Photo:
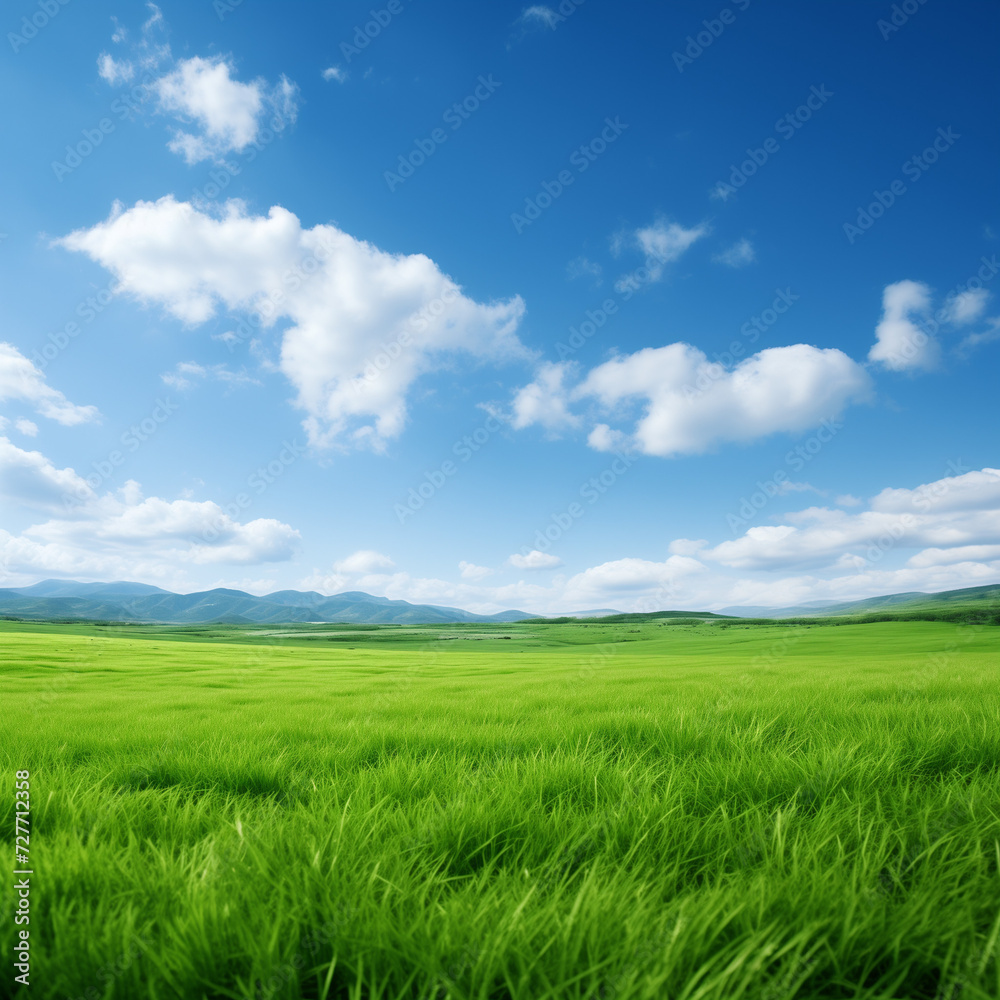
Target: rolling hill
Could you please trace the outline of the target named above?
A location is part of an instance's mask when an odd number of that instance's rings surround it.
[[[851,602],[809,602],[798,606],[775,608],[756,606],[734,606],[720,609],[719,614],[741,617],[776,619],[806,617],[835,617],[882,611],[908,611],[942,610],[958,605],[1000,604],[1000,583],[936,593],[910,592],[882,596]]]

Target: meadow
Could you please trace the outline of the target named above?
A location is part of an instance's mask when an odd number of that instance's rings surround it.
[[[1000,627],[915,620],[838,625],[678,621],[425,627],[153,627],[0,623],[0,753],[5,771],[0,833],[6,859],[14,854],[14,771],[31,773],[31,986],[12,982],[14,876],[5,876],[0,899],[0,940],[5,958],[0,994],[59,1000],[277,998],[469,1000],[791,1000],[795,998],[983,999],[1000,997]]]

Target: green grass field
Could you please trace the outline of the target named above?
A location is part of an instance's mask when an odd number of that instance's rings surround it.
[[[172,628],[0,623],[1,751],[6,777],[0,810],[5,859],[14,851],[14,771],[31,771],[31,986],[15,996],[64,1000],[123,998],[391,998],[732,1000],[848,997],[983,1000],[1000,997],[1000,628],[925,621],[824,626],[680,622],[428,627]],[[0,901],[4,996],[13,993],[13,876],[6,876]]]

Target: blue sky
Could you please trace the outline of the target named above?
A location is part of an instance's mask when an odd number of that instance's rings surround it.
[[[655,11],[645,4],[464,5],[416,0],[330,6],[223,0],[175,6],[50,0],[8,7],[0,75],[7,101],[1,180],[0,557],[6,587],[50,577],[135,579],[182,591],[211,587],[350,589],[487,611],[774,605],[976,585],[1000,580],[1000,483],[995,386],[1000,355],[996,103],[997,11],[983,3],[686,3]]]

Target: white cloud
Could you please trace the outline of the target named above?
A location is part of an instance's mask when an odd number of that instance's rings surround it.
[[[463,560],[459,562],[460,574],[463,579],[476,581],[494,573],[494,571],[488,567],[480,566]]]
[[[95,500],[96,496],[83,478],[70,468],[58,469],[39,451],[25,451],[15,445],[7,437],[0,437],[0,496],[28,508],[50,511],[66,511],[68,498],[79,497],[88,502]]]
[[[888,549],[931,549],[1000,544],[1000,470],[987,468],[950,477],[912,489],[885,489],[871,500],[868,510],[852,513],[818,506],[784,516],[785,524],[753,526],[737,539],[720,543],[702,557],[738,569],[774,569],[798,566],[823,566],[862,567],[870,561],[880,561]]]
[[[835,503],[839,506],[853,507],[858,506],[863,502],[860,499],[850,494],[845,494],[835,497]]]
[[[713,257],[713,261],[735,268],[741,268],[755,261],[756,255],[754,248],[750,241],[744,238]]]
[[[32,406],[36,412],[63,425],[70,426],[96,420],[99,416],[97,408],[91,405],[81,406],[71,403],[62,393],[47,385],[43,372],[9,343],[0,342],[0,402],[11,400],[21,400]]]
[[[991,293],[983,288],[965,290],[948,298],[943,309],[943,318],[948,322],[954,325],[966,325],[976,321],[984,314]]]
[[[601,284],[602,270],[601,265],[595,262],[591,261],[585,256],[580,256],[572,260],[567,264],[566,271],[568,280],[575,280],[582,277],[586,277],[592,279],[595,285]]]
[[[676,223],[668,223],[663,220],[657,220],[653,225],[637,229],[634,234],[635,242],[646,257],[645,264],[650,274],[650,280],[657,281],[662,275],[664,265],[678,260],[695,242],[708,234],[710,228],[704,224],[691,228],[686,228]]]
[[[567,395],[566,380],[571,368],[565,363],[545,363],[540,367],[535,381],[518,390],[513,401],[513,416],[511,422],[514,429],[521,429],[539,423],[553,434],[580,425],[580,418],[569,412]]]
[[[526,570],[541,570],[554,568],[562,565],[562,560],[556,556],[536,550],[532,550],[526,554],[512,554],[507,561],[509,565],[517,569]]]
[[[200,132],[176,130],[168,148],[182,155],[189,164],[222,156],[228,152],[241,152],[255,141],[269,112],[278,116],[286,123],[294,120],[296,112],[295,88],[284,76],[270,92],[262,79],[243,84],[234,79],[235,67],[221,56],[208,59],[196,56],[178,62],[173,70],[157,80],[154,85],[162,111],[198,125]]]
[[[930,592],[1000,582],[1000,470],[987,469],[958,473],[915,488],[883,490],[856,513],[814,507],[782,516],[785,524],[750,528],[740,538],[711,546],[703,539],[675,538],[665,559],[634,554],[586,568],[567,577],[555,575],[548,586],[523,581],[487,587],[466,573],[460,583],[417,577],[399,571],[379,576],[315,576],[301,584],[330,592],[357,587],[395,599],[455,606],[486,614],[509,608],[545,614],[609,607],[627,611],[652,611],[664,609],[716,609],[730,605],[788,606],[816,600],[850,601],[885,594],[913,591]]]
[[[925,549],[908,559],[908,566],[920,568],[971,562],[1000,561],[1000,543],[991,545],[976,545],[960,546],[950,549],[945,549],[933,547]]]
[[[567,390],[563,382],[564,370],[519,391],[516,400],[529,390],[530,407],[522,407],[515,428],[555,419],[567,410],[567,400],[594,399],[605,412],[627,414],[629,406],[642,405],[644,410],[630,434],[614,430],[606,423],[598,423],[589,437],[591,446],[604,451],[628,446],[645,453],[664,457],[701,452],[723,441],[749,441],[779,432],[798,433],[837,416],[850,402],[866,400],[870,394],[870,379],[862,367],[837,349],[821,349],[803,344],[767,349],[744,360],[731,371],[709,361],[703,352],[683,342],[659,348],[647,348],[630,355],[617,357],[591,370],[575,389]],[[545,389],[551,390],[551,399],[544,398]]]
[[[100,77],[112,86],[122,83],[130,82],[134,77],[135,73],[134,65],[129,60],[117,60],[108,53],[102,52],[98,59],[98,69]]]
[[[178,567],[286,561],[292,557],[300,539],[299,532],[278,520],[263,518],[240,524],[215,502],[144,498],[137,483],[130,481],[117,492],[98,495],[90,483],[71,468],[59,469],[40,452],[21,450],[5,438],[0,438],[0,496],[23,509],[47,512],[51,519],[27,527],[19,536],[0,530],[0,558],[9,573],[20,576],[55,575],[83,575],[107,579],[176,578]]]
[[[544,5],[534,5],[525,8],[520,16],[519,20],[527,24],[543,26],[554,30],[560,20],[559,16],[551,7]]]
[[[216,55],[206,58],[198,55],[176,61],[166,40],[166,25],[161,11],[155,4],[146,3],[151,15],[142,26],[140,38],[130,48],[130,58],[117,58],[104,51],[98,56],[98,70],[101,77],[112,86],[130,82],[140,68],[153,78],[148,88],[156,99],[157,111],[179,122],[182,127],[174,129],[168,148],[184,157],[189,164],[212,159],[218,161],[229,152],[241,152],[256,141],[265,127],[278,131],[296,120],[298,88],[283,75],[273,87],[261,78],[244,83],[236,79],[236,68],[231,56]],[[128,35],[116,20],[113,41],[123,43]]]
[[[322,78],[326,81],[334,80],[337,82],[342,83],[347,80],[348,72],[339,66],[330,66],[322,71]]]
[[[266,216],[250,216],[240,202],[230,202],[214,215],[167,196],[156,202],[140,202],[126,211],[119,203],[105,222],[56,241],[64,247],[87,254],[119,278],[119,291],[162,306],[185,323],[205,323],[220,307],[250,315],[230,333],[246,340],[284,318],[292,322],[283,334],[280,368],[297,390],[296,404],[308,414],[304,424],[314,447],[347,443],[378,448],[401,433],[407,421],[407,394],[419,376],[452,364],[454,355],[501,361],[530,357],[515,333],[525,308],[520,297],[486,303],[475,302],[426,255],[389,254],[328,224],[304,230],[294,214],[274,206]]]
[[[15,426],[18,431],[26,436],[33,437],[37,436],[38,432],[38,426],[32,421],[25,418],[18,418],[15,422]]]
[[[982,332],[967,335],[958,346],[958,351],[961,356],[966,356],[973,350],[983,345],[1000,339],[1000,318],[992,318],[988,321],[991,328]]]
[[[584,605],[609,602],[614,606],[625,596],[638,601],[644,595],[655,600],[658,607],[649,607],[648,611],[667,607],[680,596],[682,579],[704,573],[705,567],[699,560],[683,555],[670,555],[665,561],[658,562],[640,558],[623,558],[598,565],[573,576],[566,582],[563,600],[572,605]]]
[[[379,570],[390,569],[395,565],[392,559],[386,555],[373,550],[358,550],[352,554],[334,563],[334,569],[337,573],[346,574],[362,574],[373,573]]]
[[[252,385],[259,386],[262,382],[243,371],[233,372],[224,364],[204,366],[195,362],[179,362],[173,371],[161,374],[161,380],[170,387],[180,391],[185,391],[193,387],[196,381],[207,379],[221,382],[231,389],[236,387]]]
[[[931,369],[936,366],[940,353],[938,341],[918,326],[919,321],[928,319],[930,311],[930,290],[924,283],[905,280],[887,286],[883,293],[883,316],[876,329],[876,342],[869,352],[869,359],[895,371]]]

